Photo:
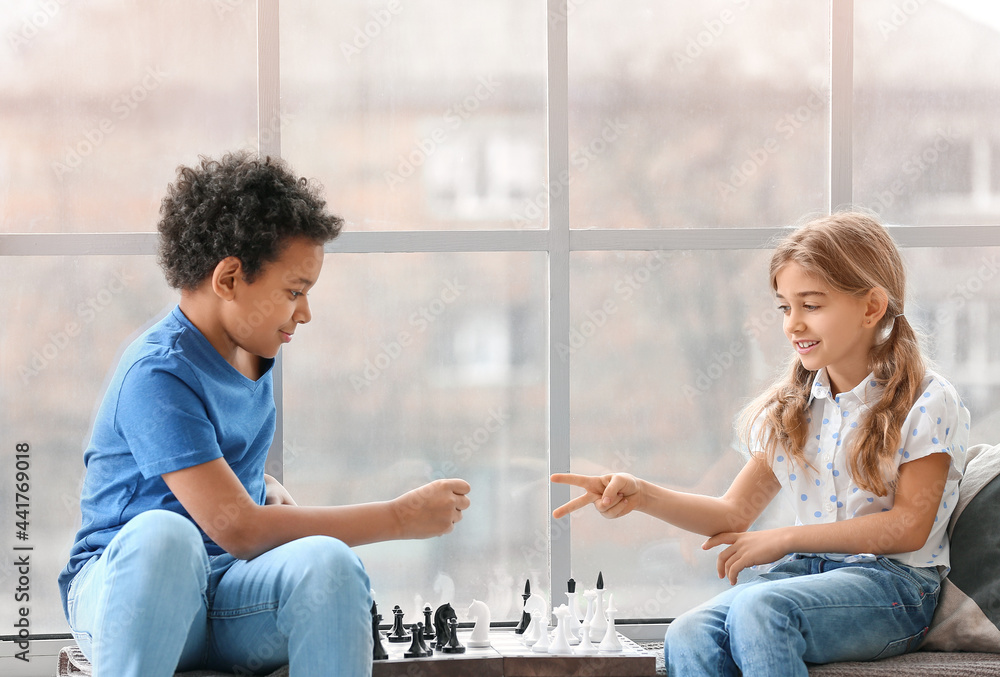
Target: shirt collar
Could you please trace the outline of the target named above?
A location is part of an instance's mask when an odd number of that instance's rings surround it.
[[[849,396],[862,404],[866,403],[872,396],[881,391],[880,387],[874,377],[874,373],[872,372],[850,391],[838,395],[836,400],[838,403]],[[810,406],[815,399],[834,399],[829,384],[829,379],[824,367],[816,372],[812,385],[808,402]]]

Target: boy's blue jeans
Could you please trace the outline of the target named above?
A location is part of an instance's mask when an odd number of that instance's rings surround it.
[[[876,562],[846,563],[806,556],[781,563],[760,577],[738,585],[678,617],[669,625],[664,644],[668,676],[693,677],[698,675],[760,677],[807,677],[807,663],[869,660],[893,656],[914,649],[925,636],[936,606],[941,582],[935,569],[911,568],[880,556]]]
[[[370,675],[372,667],[371,600],[368,577],[356,555],[341,541],[320,535],[289,542],[246,562],[227,555],[208,557],[198,530],[185,516],[156,509],[139,515],[123,527],[102,555],[91,559],[75,577],[68,592],[69,621],[78,645],[92,663],[97,677],[168,677],[178,670],[208,668],[240,674],[266,674],[287,663],[292,677],[315,677],[321,675]]]

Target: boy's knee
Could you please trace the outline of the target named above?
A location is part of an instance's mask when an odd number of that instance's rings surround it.
[[[331,590],[355,589],[368,593],[370,583],[366,572],[359,558],[348,546],[338,539],[324,536],[311,536],[289,543],[291,556],[287,564],[291,567],[290,574],[295,582],[304,583],[319,590]]]
[[[150,510],[137,515],[122,528],[112,543],[132,557],[140,557],[154,562],[166,558],[175,565],[188,561],[207,564],[207,555],[200,531],[189,519],[177,513],[165,510]]]

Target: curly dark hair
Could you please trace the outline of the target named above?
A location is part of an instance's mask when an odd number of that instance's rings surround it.
[[[176,181],[169,186],[160,208],[158,260],[170,285],[175,288],[189,290],[196,288],[225,257],[234,256],[240,259],[246,279],[251,283],[267,264],[279,258],[291,238],[303,237],[322,244],[336,237],[343,226],[343,219],[326,211],[326,201],[320,197],[320,186],[303,178],[297,178],[283,161],[268,157],[262,160],[255,154],[248,152],[228,153],[218,160],[201,156],[199,167],[178,166]]]

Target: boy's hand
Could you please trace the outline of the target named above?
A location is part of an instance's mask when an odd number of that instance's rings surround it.
[[[275,478],[265,473],[264,477],[266,490],[265,501],[265,505],[277,505],[281,504],[288,505],[297,505],[285,487]]]
[[[619,473],[600,476],[590,476],[567,473],[552,474],[550,480],[555,483],[569,484],[586,490],[585,494],[569,501],[552,512],[554,518],[560,518],[593,502],[598,511],[607,518],[616,518],[627,514],[638,507],[641,496],[641,487],[638,479],[628,473]]]
[[[454,524],[462,519],[462,511],[469,507],[470,501],[466,494],[470,491],[471,487],[466,481],[459,479],[440,479],[407,492],[390,503],[399,525],[399,538],[408,539],[417,539],[438,536],[452,531]]]

